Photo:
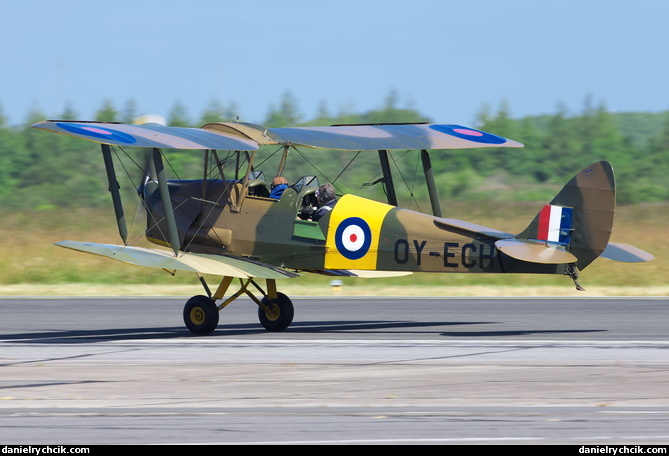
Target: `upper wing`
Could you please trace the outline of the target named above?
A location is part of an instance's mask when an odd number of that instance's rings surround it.
[[[268,128],[246,123],[212,123],[199,128],[168,127],[156,124],[133,125],[116,123],[68,121],[43,121],[31,126],[37,128],[100,143],[132,147],[148,147],[182,149],[255,150],[261,145],[277,145],[281,144],[335,150],[404,150],[427,149],[453,149],[487,147],[524,147],[521,143],[488,133],[456,125],[442,124],[406,124],[350,125],[323,127]]]
[[[63,241],[56,244],[56,245],[78,251],[104,256],[134,265],[159,268],[170,271],[176,270],[241,278],[281,279],[297,277],[298,274],[273,266],[240,258],[221,255],[215,255],[188,253],[176,258],[171,252],[161,250],[136,247],[73,241]]]
[[[271,136],[279,143],[287,143],[308,147],[339,150],[379,150],[452,149],[490,147],[524,147],[521,143],[488,133],[457,125],[439,124],[382,124],[378,125],[348,125],[324,127],[269,128],[266,133]]]
[[[168,148],[179,149],[208,149],[249,151],[258,149],[258,144],[252,140],[206,129],[171,127],[155,124],[136,125],[96,122],[44,121],[32,125],[33,127],[104,144],[109,144],[132,147]]]

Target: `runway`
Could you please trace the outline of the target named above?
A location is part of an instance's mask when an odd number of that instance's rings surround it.
[[[258,322],[254,303],[243,299],[222,311],[218,329],[210,336],[192,336],[183,325],[181,313],[186,297],[113,297],[105,298],[0,298],[0,440],[5,444],[473,444],[666,445],[669,440],[669,340],[666,325],[669,315],[669,298],[394,298],[372,297],[293,298],[296,314],[293,325],[283,333],[267,333]]]

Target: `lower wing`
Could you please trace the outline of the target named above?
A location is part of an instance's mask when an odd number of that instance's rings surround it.
[[[282,279],[300,276],[298,274],[270,265],[242,258],[220,255],[185,253],[181,256],[177,257],[170,251],[137,247],[74,241],[63,241],[56,244],[61,247],[107,257],[127,263],[141,266],[158,268],[170,271],[184,271],[241,278]]]

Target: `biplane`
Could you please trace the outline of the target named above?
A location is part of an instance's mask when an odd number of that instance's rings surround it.
[[[579,171],[518,235],[442,216],[429,151],[486,147],[524,147],[521,143],[494,134],[457,125],[425,123],[409,124],[342,125],[322,127],[267,128],[243,122],[211,123],[198,128],[171,127],[158,124],[137,125],[99,122],[54,120],[36,123],[32,127],[100,143],[122,246],[69,240],[57,243],[60,247],[100,255],[134,265],[195,273],[206,292],[188,299],[182,312],[186,327],[195,334],[210,334],[218,325],[220,311],[241,295],[248,295],[258,306],[259,322],[269,331],[282,331],[291,325],[295,312],[290,298],[277,290],[277,281],[310,272],[338,277],[389,277],[417,272],[450,273],[522,273],[555,274],[569,276],[579,290],[578,273],[599,257],[625,262],[642,262],[653,260],[653,256],[627,244],[610,243],[615,205],[615,181],[612,166],[604,160],[590,165]],[[334,151],[370,151],[378,156],[387,201],[382,202],[350,194],[340,194],[331,210],[318,220],[312,217],[318,206],[320,183],[316,175],[305,175],[287,187],[279,198],[272,197],[270,182],[255,166],[256,153],[261,146],[275,146],[283,154],[273,176],[282,176],[290,148],[326,149]],[[160,247],[148,248],[128,245],[128,232],[112,155],[112,147],[146,148],[151,160],[137,191],[147,213],[146,239]],[[388,152],[396,150],[419,150],[431,205],[431,214],[399,207]],[[189,149],[204,154],[204,173],[196,179],[168,179],[163,158],[165,149]],[[213,292],[205,279],[208,274],[221,280]],[[226,298],[235,279],[239,279],[239,289]]]

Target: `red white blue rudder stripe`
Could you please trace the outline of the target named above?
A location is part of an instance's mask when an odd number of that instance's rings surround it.
[[[537,239],[564,244],[568,244],[572,230],[573,208],[553,205],[546,205],[539,214],[539,218]]]

